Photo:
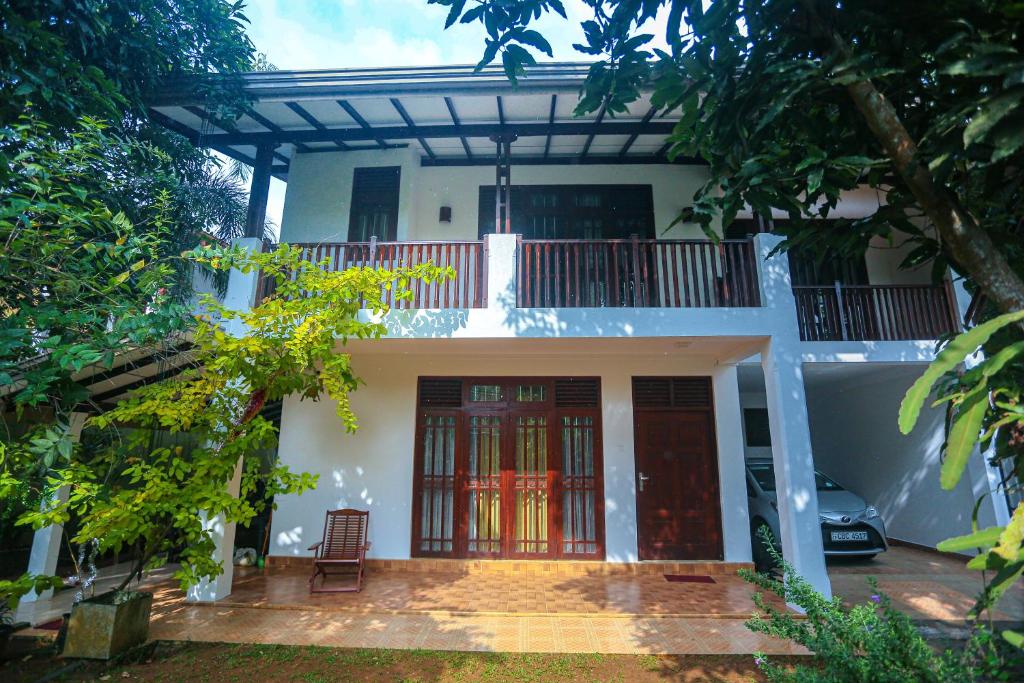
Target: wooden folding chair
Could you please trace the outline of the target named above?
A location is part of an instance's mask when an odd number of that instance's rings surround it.
[[[371,545],[367,540],[369,512],[352,509],[344,509],[326,512],[323,537],[321,541],[308,548],[315,552],[314,561],[314,571],[309,580],[310,592],[360,592],[365,567],[365,555]],[[355,567],[355,587],[324,588],[328,574],[350,573],[352,572],[332,572],[328,569]],[[320,588],[316,587],[315,581],[318,575],[322,577]]]

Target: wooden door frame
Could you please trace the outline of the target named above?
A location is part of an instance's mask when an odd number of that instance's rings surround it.
[[[658,561],[642,557],[644,546],[642,541],[640,488],[639,449],[639,426],[638,413],[702,413],[706,415],[709,432],[708,436],[711,445],[710,452],[714,486],[713,495],[718,511],[717,555],[719,560],[724,557],[724,538],[719,459],[715,405],[714,384],[711,375],[691,375],[649,376],[645,375],[631,377],[631,402],[633,407],[634,457],[634,485],[635,495],[637,556],[642,561]],[[637,406],[634,381],[637,379],[661,380],[688,379],[704,379],[707,383],[709,400],[707,407],[663,407],[657,408]],[[711,562],[716,558],[706,558]]]
[[[452,558],[538,560],[571,559],[604,560],[606,551],[604,508],[604,476],[601,389],[600,377],[591,376],[422,376],[417,379],[416,420],[413,464],[410,547],[410,557],[445,557]],[[515,417],[530,414],[547,417],[548,544],[546,555],[513,553],[514,505],[514,479]],[[468,554],[468,509],[466,503],[468,492],[469,421],[475,415],[500,415],[505,433],[501,436],[502,460],[501,468],[502,526],[501,552]],[[422,483],[424,420],[429,415],[456,415],[454,491],[452,552],[420,551],[423,489]],[[594,478],[594,527],[596,552],[592,554],[563,552],[563,466],[562,419],[569,416],[591,418]],[[424,380],[457,380],[461,382],[461,407],[433,407],[422,406],[421,389]],[[558,407],[556,399],[556,382],[569,381],[595,381],[597,385],[597,405],[592,407]],[[499,384],[506,395],[501,402],[469,402],[470,387],[478,384]],[[514,386],[532,383],[546,385],[545,401],[519,402],[513,400]]]

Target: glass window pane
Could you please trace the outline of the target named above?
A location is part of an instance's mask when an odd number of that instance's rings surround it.
[[[470,389],[469,400],[473,402],[498,402],[504,399],[502,385],[472,385]]]
[[[515,400],[519,402],[542,402],[546,400],[546,385],[540,384],[529,384],[527,385],[517,385],[516,389]]]

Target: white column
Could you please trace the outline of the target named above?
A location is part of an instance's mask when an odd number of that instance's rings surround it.
[[[211,517],[204,513],[200,513],[204,529],[209,530],[216,544],[212,559],[222,563],[223,573],[213,578],[204,578],[196,585],[189,588],[186,599],[191,602],[210,602],[226,598],[231,592],[233,577],[233,559],[236,524],[226,522],[222,513]],[[234,475],[228,485],[229,494],[235,497],[239,495],[243,463],[241,456],[236,464]]]
[[[799,574],[824,596],[831,597],[831,590],[825,564],[818,511],[813,456],[805,391],[797,315],[787,256],[783,253],[767,256],[784,239],[776,235],[762,234],[755,237],[762,297],[762,305],[775,311],[776,331],[760,353],[765,380],[781,537],[783,555]]]
[[[517,303],[516,276],[516,253],[518,236],[511,234],[489,234],[484,236],[484,245],[487,261],[487,308],[491,309],[504,308],[514,309]]]
[[[188,590],[186,597],[187,601],[213,601],[222,599],[230,595],[233,577],[233,560],[236,523],[227,523],[222,515],[209,516],[205,513],[199,513],[204,527],[211,531],[216,544],[212,559],[221,563],[223,568],[223,573],[211,579],[204,579]],[[244,311],[250,309],[254,303],[260,273],[253,271],[245,275],[237,270],[231,270],[227,290],[224,300],[224,305],[232,310]],[[228,485],[228,491],[233,497],[239,495],[243,461],[240,457],[232,478]],[[241,246],[251,252],[262,250],[262,241],[254,238],[234,239],[233,246]],[[237,336],[245,333],[244,326],[237,320],[233,320],[226,327],[227,332]]]
[[[55,574],[63,536],[63,525],[52,525],[35,531],[27,569],[27,574],[50,576]],[[72,412],[69,422],[69,436],[73,442],[78,442],[87,416],[87,413]],[[50,500],[41,504],[44,509],[67,501],[69,494],[68,487],[62,487],[51,495]],[[22,597],[21,602],[30,602],[49,599],[54,594],[50,588],[39,594],[32,591]]]
[[[824,558],[815,482],[814,467],[802,367],[799,357],[779,349],[774,339],[762,352],[762,364],[765,380],[783,556],[803,578],[826,597],[830,597],[831,591]]]
[[[724,560],[730,562],[751,562],[751,539],[745,476],[745,463],[742,432],[742,416],[738,385],[737,369],[735,365],[726,365],[713,375],[713,389],[718,458],[719,481],[722,521]]]

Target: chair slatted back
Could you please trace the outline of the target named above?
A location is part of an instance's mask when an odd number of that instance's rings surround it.
[[[369,512],[352,509],[341,509],[343,510],[327,511],[326,516],[321,559],[332,560],[357,560],[360,556],[360,550],[366,543]]]

